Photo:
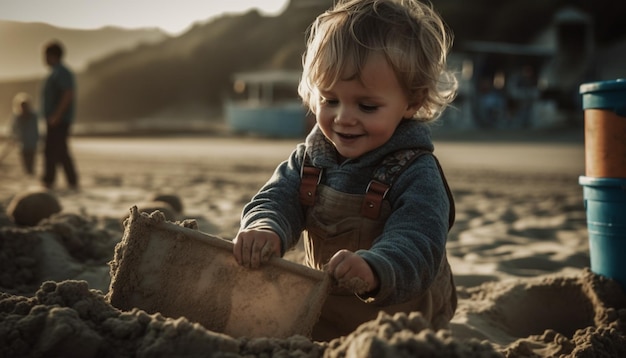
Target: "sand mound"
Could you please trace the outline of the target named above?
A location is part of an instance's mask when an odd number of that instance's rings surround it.
[[[348,336],[339,338],[330,342],[323,357],[362,357],[366,358],[389,357],[502,357],[489,343],[471,339],[463,341],[454,338],[448,330],[433,331],[420,313],[414,312],[408,315],[404,313],[397,313],[393,317],[381,311],[377,319],[364,323]]]
[[[116,243],[120,240],[119,233],[105,228],[99,228],[95,221],[84,216],[70,213],[54,214],[51,218],[41,221],[38,226],[39,229],[55,234],[72,257],[80,261],[88,261],[104,264],[110,260]]]
[[[295,356],[320,356],[321,350],[318,345],[299,335],[283,341],[267,339],[237,340],[219,333],[208,331],[198,324],[182,318],[176,319],[164,318],[159,314],[149,315],[143,311],[137,310],[122,312],[109,305],[100,292],[88,289],[87,283],[80,281],[66,281],[61,283],[45,282],[32,299],[0,294],[0,316],[5,317],[0,323],[0,346],[4,347],[3,356],[10,357],[36,356],[92,357],[149,356],[169,356],[206,357],[218,352],[235,358],[240,353],[256,355],[271,353],[278,354],[293,351]]]
[[[91,287],[106,291],[110,280],[107,263],[112,259],[115,245],[121,240],[121,233],[100,226],[95,219],[73,214],[59,213],[41,221],[37,227],[0,227],[0,290],[14,293],[31,294],[46,280],[60,281],[71,279],[83,279],[88,281]]]
[[[462,292],[473,304],[458,313],[474,323],[482,321],[495,336],[525,337],[503,346],[495,344],[494,340],[464,339],[447,330],[433,331],[419,313],[388,315],[381,313],[376,320],[366,322],[349,335],[326,343],[314,342],[302,336],[295,336],[285,339],[261,338],[233,338],[220,333],[209,331],[185,318],[173,319],[135,309],[124,313],[111,306],[100,291],[89,289],[85,281],[45,282],[32,298],[0,293],[0,347],[4,347],[1,355],[8,357],[36,356],[98,357],[139,356],[143,355],[201,357],[217,355],[226,357],[253,356],[326,357],[409,357],[413,356],[446,357],[522,357],[545,356],[576,357],[626,357],[626,297],[616,283],[585,270],[583,275],[568,278],[553,276],[512,282],[507,285],[487,284]]]
[[[17,195],[12,199],[7,208],[7,213],[12,220],[18,225],[33,226],[37,225],[41,220],[49,217],[53,214],[61,211],[61,206],[57,196],[46,190],[36,189],[23,192]]]
[[[154,193],[147,197],[147,202],[164,202],[170,205],[174,212],[179,215],[183,213],[183,204],[181,198],[177,195],[173,194],[159,193]]]
[[[41,238],[37,235],[33,235],[32,230],[8,227],[0,228],[0,287],[2,291],[21,292],[27,292],[32,291],[31,285],[35,284],[36,288],[41,282],[36,282],[39,275],[38,265],[42,256],[42,252],[40,248],[41,242]]]
[[[514,281],[482,284],[481,286],[460,290],[459,297],[463,303],[459,308],[453,322],[465,322],[469,325],[464,327],[453,325],[455,336],[464,336],[463,330],[472,326],[481,331],[480,337],[491,342],[508,357],[554,356],[565,357],[626,357],[626,295],[617,282],[595,274],[587,268],[579,275],[568,277],[561,275],[553,275]]]
[[[149,315],[142,311],[121,312],[109,305],[99,291],[89,290],[86,282],[76,281],[66,281],[58,284],[51,282],[44,283],[33,298],[13,297],[2,294],[0,303],[1,313],[5,318],[0,327],[1,346],[5,347],[4,356],[10,357],[31,356],[98,357],[139,356],[147,354],[163,356],[177,356],[218,351],[225,352],[236,352],[238,348],[237,342],[227,337],[204,330],[199,325],[190,323],[184,319],[174,320],[164,318],[159,315]]]

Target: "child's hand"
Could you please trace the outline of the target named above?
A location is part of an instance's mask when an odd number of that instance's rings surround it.
[[[233,241],[234,245],[233,249],[233,253],[237,262],[243,266],[256,269],[263,263],[269,261],[271,257],[275,256],[280,257],[281,249],[281,244],[280,239],[277,234],[269,230],[245,230],[239,232]]]
[[[331,258],[326,268],[327,271],[338,281],[339,285],[359,294],[376,290],[379,285],[379,280],[367,262],[360,256],[348,250],[340,250]]]

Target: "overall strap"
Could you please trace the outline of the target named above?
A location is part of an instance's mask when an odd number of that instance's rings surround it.
[[[315,203],[317,185],[320,183],[322,175],[322,169],[314,167],[309,157],[305,152],[302,165],[300,174],[301,180],[299,195],[300,201],[303,206],[313,206]]]
[[[374,220],[379,218],[382,203],[395,179],[415,160],[422,155],[432,153],[430,150],[417,149],[406,149],[397,151],[390,154],[385,157],[379,167],[374,170],[372,180],[369,182],[361,208],[361,215]]]
[[[378,219],[383,201],[396,178],[416,159],[425,154],[432,154],[432,151],[421,149],[405,149],[393,153],[387,156],[383,161],[380,166],[376,168],[373,174],[373,178],[368,185],[361,207],[361,215],[371,219]],[[300,201],[303,206],[313,206],[315,202],[317,187],[321,180],[322,176],[322,169],[314,167],[308,155],[305,153],[301,170],[301,182],[299,192],[299,197]],[[439,171],[450,203],[449,220],[449,230],[455,222],[455,205],[453,196],[441,166],[436,156],[433,155]]]
[[[376,168],[373,174],[373,178],[368,185],[361,209],[361,215],[371,219],[376,219],[379,217],[382,203],[395,179],[416,159],[425,154],[431,154],[435,160],[445,188],[448,198],[450,207],[449,214],[449,225],[448,230],[452,229],[455,219],[455,204],[453,196],[442,168],[437,158],[431,151],[423,149],[416,148],[414,149],[406,149],[397,151],[387,156],[383,161],[380,166]]]

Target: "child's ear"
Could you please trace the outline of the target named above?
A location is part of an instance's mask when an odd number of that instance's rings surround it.
[[[413,118],[413,117],[422,106],[423,105],[426,93],[426,90],[424,89],[415,94],[411,100],[405,112],[404,118]]]
[[[406,110],[404,115],[403,118],[413,118],[417,112],[421,107],[421,103],[417,103],[413,104],[409,104],[409,105]]]

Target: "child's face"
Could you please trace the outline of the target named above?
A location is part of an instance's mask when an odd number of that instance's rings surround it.
[[[369,57],[362,70],[361,77],[346,81],[339,81],[331,88],[327,90],[320,90],[320,95],[317,100],[316,120],[323,133],[333,144],[341,156],[348,158],[356,158],[381,146],[389,140],[402,119],[412,117],[420,107],[410,103],[405,93],[398,82],[396,76],[391,67],[382,55],[376,54]]]
[[[29,102],[22,102],[20,105],[22,113],[26,113],[30,112],[30,107],[28,103]]]

